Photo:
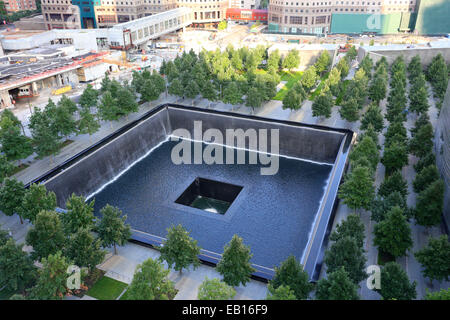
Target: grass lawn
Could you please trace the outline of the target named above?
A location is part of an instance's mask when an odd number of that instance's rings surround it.
[[[127,300],[127,297],[126,299],[128,291],[126,291],[120,298],[119,300]]]
[[[274,100],[283,100],[284,97],[290,88],[292,88],[295,83],[301,79],[303,72],[285,72],[283,71],[280,76],[282,81],[287,81],[284,87],[279,90],[273,99]]]
[[[320,94],[322,89],[325,84],[325,80],[327,80],[329,75],[329,72],[328,72],[322,76],[320,80],[321,80],[320,84],[317,87],[310,95],[309,100],[312,101]]]
[[[346,89],[350,80],[344,80],[343,83],[343,89],[340,93],[338,97],[336,97],[335,105],[341,105],[343,97],[346,91]]]
[[[105,276],[104,275],[101,279],[96,282],[94,286],[90,288],[86,295],[90,296],[99,300],[115,300],[122,292],[128,285],[127,284],[113,279]]]

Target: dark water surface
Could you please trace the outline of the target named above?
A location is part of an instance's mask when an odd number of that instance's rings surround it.
[[[252,262],[270,268],[278,265],[291,254],[300,259],[307,243],[310,231],[332,169],[332,165],[322,165],[294,159],[279,158],[279,170],[276,175],[268,176],[260,175],[261,165],[225,165],[189,164],[174,165],[171,160],[171,151],[176,142],[167,141],[94,196],[95,200],[95,214],[99,216],[99,210],[107,204],[119,207],[128,217],[127,221],[134,229],[163,237],[167,236],[167,230],[171,225],[182,224],[198,242],[201,248],[222,254],[224,245],[236,234],[243,238],[245,244],[250,246],[253,255]],[[229,183],[244,187],[224,215],[214,213],[175,203],[177,199],[197,177]]]

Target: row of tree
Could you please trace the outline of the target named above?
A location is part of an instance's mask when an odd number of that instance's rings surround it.
[[[434,94],[436,98],[440,99],[439,105],[441,104],[444,98],[445,93],[447,89],[448,79],[448,74],[449,70],[441,53],[433,57],[431,64],[428,66],[426,74],[427,80],[432,84]]]
[[[302,103],[309,95],[311,91],[316,85],[321,76],[328,74],[329,67],[331,63],[331,58],[328,51],[322,51],[315,64],[306,69],[299,81],[293,85],[293,87],[289,89],[283,100],[283,108],[295,110],[300,108]],[[316,97],[316,105],[312,107],[314,116],[318,116],[321,115],[326,116],[331,113],[331,109],[334,102],[330,93],[329,92],[329,87],[326,83],[321,90],[321,94]]]
[[[278,73],[281,68],[294,68],[300,63],[300,58],[297,51],[293,50],[283,59],[277,51],[273,52],[269,56],[264,46],[258,46],[254,49],[242,48],[235,50],[231,45],[224,51],[202,51],[198,55],[191,50],[189,54],[185,52],[172,61],[164,62],[159,72],[166,77],[169,84],[168,93],[178,96],[193,99],[200,94],[210,101],[219,100],[231,104],[238,104],[245,101],[246,105],[253,108],[260,107],[264,101],[271,99],[276,93],[276,87],[280,80]]]
[[[95,90],[91,85],[87,86],[80,97],[78,106],[74,101],[63,95],[56,105],[50,98],[47,105],[41,110],[36,108],[30,118],[29,128],[31,132],[31,137],[27,137],[23,126],[17,117],[9,110],[4,110],[0,116],[0,140],[2,156],[0,160],[0,179],[2,180],[13,172],[14,168],[9,162],[16,162],[20,166],[20,161],[35,153],[40,157],[54,155],[60,150],[63,141],[67,139],[73,134],[87,134],[91,137],[100,127],[100,121],[110,121],[112,128],[112,122],[139,110],[137,101],[138,96],[143,103],[155,100],[166,90],[165,80],[156,72],[143,71],[142,73],[134,72],[131,85],[111,80],[106,73],[99,90]]]
[[[32,219],[33,225],[26,235],[26,244],[33,247],[31,255],[22,250],[23,245],[16,245],[13,239],[8,239],[8,235],[4,232],[0,232],[0,284],[8,290],[19,292],[22,298],[43,300],[52,299],[61,299],[70,292],[67,288],[67,280],[70,275],[67,271],[70,265],[75,265],[83,269],[83,278],[93,274],[97,265],[103,261],[106,252],[101,248],[114,246],[116,251],[116,244],[123,245],[130,236],[130,226],[125,223],[126,218],[119,209],[108,205],[100,210],[102,219],[95,219],[93,213],[94,201],[88,202],[81,196],[72,195],[66,202],[67,211],[63,212],[56,212],[56,198],[53,192],[47,192],[44,185],[31,185],[23,204],[28,204],[30,213],[27,217],[32,217],[31,211],[38,212]],[[36,269],[34,261],[39,261],[43,267]]]
[[[356,72],[352,80],[348,82],[343,95],[343,99],[344,101],[339,111],[341,118],[351,122],[357,121],[360,117],[359,113],[363,108],[365,104],[368,89],[369,77],[371,74],[373,63],[370,57],[366,56],[361,63],[359,68]],[[368,74],[365,74],[367,70]]]

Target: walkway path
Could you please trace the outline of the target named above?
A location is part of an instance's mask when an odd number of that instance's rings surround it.
[[[159,251],[146,247],[132,243],[128,243],[124,246],[118,248],[118,255],[112,256],[99,266],[99,269],[106,271],[105,275],[122,282],[129,283],[131,282],[135,270],[138,265],[149,258],[156,259],[160,256]],[[209,279],[216,278],[222,278],[215,268],[203,265],[200,265],[196,270],[183,270],[181,276],[178,271],[171,271],[169,275],[169,279],[175,282],[175,287],[179,290],[175,298],[176,300],[197,299],[198,288],[207,276]],[[236,300],[254,299],[256,300],[265,299],[267,295],[267,285],[261,282],[252,280],[245,286],[240,286],[236,289],[237,293],[235,297]]]

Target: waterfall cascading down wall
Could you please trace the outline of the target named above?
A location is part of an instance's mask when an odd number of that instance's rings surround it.
[[[259,117],[176,105],[161,105],[130,124],[98,142],[92,147],[80,153],[62,165],[34,181],[45,183],[47,189],[55,192],[58,200],[58,206],[65,208],[66,201],[73,193],[87,197],[95,193],[127,172],[130,167],[144,158],[154,149],[167,140],[176,129],[186,129],[194,137],[194,121],[201,121],[203,133],[208,129],[218,129],[225,138],[227,129],[240,129],[244,132],[249,129],[279,129],[279,155],[316,162],[328,164],[332,166],[329,180],[325,188],[322,200],[311,229],[309,239],[304,251],[304,267],[313,280],[317,278],[321,263],[321,250],[326,240],[326,234],[329,229],[337,203],[337,191],[346,167],[348,155],[355,136],[352,131],[345,129],[338,129]],[[139,229],[134,229],[132,239],[154,245],[159,245],[164,239],[159,236],[148,234],[143,235]],[[258,278],[270,279],[275,271],[255,265],[257,270],[253,275]],[[220,254],[210,252],[201,255],[200,260],[215,264],[220,258]]]

